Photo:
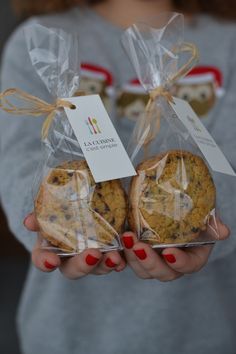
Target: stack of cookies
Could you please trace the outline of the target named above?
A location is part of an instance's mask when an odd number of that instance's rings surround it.
[[[87,248],[116,249],[120,247],[119,234],[123,231],[127,213],[127,202],[125,192],[119,180],[97,183],[94,180],[86,162],[82,161],[72,161],[64,163],[50,170],[49,174],[45,177],[41,185],[35,201],[35,212],[40,228],[41,235],[53,245],[63,251],[77,253]]]
[[[205,230],[211,211],[215,208],[216,191],[212,178],[206,165],[202,158],[189,152],[181,150],[173,150],[156,156],[145,161],[138,165],[137,170],[137,176],[132,178],[129,196],[130,205],[129,216],[129,224],[131,229],[138,234],[140,239],[153,245],[180,244],[190,243],[196,241],[199,236],[201,231]]]
[[[40,227],[41,235],[54,246],[62,251],[77,253],[87,248],[98,248],[102,250],[117,249],[121,247],[119,235],[124,231],[125,223],[128,216],[129,228],[137,234],[139,239],[152,245],[188,244],[197,241],[201,232],[205,230],[212,211],[215,207],[216,191],[212,178],[206,165],[202,158],[189,152],[181,150],[172,150],[145,160],[137,166],[137,175],[131,179],[129,194],[129,211],[127,207],[126,195],[120,180],[115,180],[99,183],[95,183],[86,161],[72,161],[63,163],[50,171],[43,181],[41,185],[35,201],[35,212]]]

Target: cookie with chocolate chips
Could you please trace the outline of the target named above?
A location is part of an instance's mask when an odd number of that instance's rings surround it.
[[[49,174],[44,178],[37,195],[35,202],[35,214],[40,227],[41,235],[54,246],[59,248],[63,251],[74,252],[80,252],[86,248],[114,249],[120,246],[119,235],[123,230],[127,212],[127,204],[125,192],[119,180],[113,180],[96,184],[85,160],[66,162],[55,168],[50,170]]]
[[[202,158],[187,151],[172,150],[144,161],[137,166],[137,176],[132,178],[129,196],[130,205],[129,216],[129,222],[131,229],[139,235],[140,239],[154,245],[163,244],[173,244],[194,242],[198,238],[201,231],[206,229],[206,224],[210,213],[215,207],[216,192],[213,180],[207,167]]]

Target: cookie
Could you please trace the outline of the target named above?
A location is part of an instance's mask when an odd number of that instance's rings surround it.
[[[205,163],[202,158],[187,151],[172,150],[144,161],[137,166],[137,176],[132,178],[129,196],[130,205],[129,216],[129,224],[131,229],[139,235],[141,240],[145,241],[152,244],[167,244],[188,243],[197,239],[201,231],[206,229],[206,225],[210,213],[215,207],[216,192],[213,180]]]
[[[40,232],[43,238],[47,240],[54,246],[59,248],[63,251],[74,252],[80,252],[87,248],[98,248],[102,249],[111,248],[117,248],[120,246],[119,235],[123,230],[126,218],[127,210],[127,204],[126,195],[119,179],[96,184],[85,160],[66,162],[55,168],[50,170],[49,174],[44,179],[39,189],[35,202],[35,214],[40,227]]]

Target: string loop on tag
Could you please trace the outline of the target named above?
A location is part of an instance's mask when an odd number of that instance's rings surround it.
[[[159,97],[163,97],[168,103],[173,103],[174,101],[173,97],[170,92],[167,88],[170,87],[181,78],[187,75],[199,58],[199,53],[197,48],[194,44],[190,43],[184,43],[176,49],[172,49],[174,54],[179,54],[187,52],[191,54],[191,55],[187,62],[181,66],[179,70],[171,77],[165,82],[165,86],[159,86],[149,91],[149,99],[147,104],[145,108],[146,116],[146,120],[145,124],[148,126],[152,120],[154,111],[156,108],[156,101]],[[154,124],[145,138],[143,144],[145,147],[155,138],[158,133],[160,129],[161,109],[160,111],[160,107],[156,112],[155,124]],[[138,137],[142,136],[142,132],[139,130],[137,130],[138,134],[137,135],[137,139],[139,139]],[[144,129],[143,124],[141,124],[139,129]]]
[[[197,48],[194,44],[190,43],[184,43],[177,49],[173,49],[173,53],[177,54],[178,53],[190,52],[191,56],[187,62],[181,66],[181,67],[173,76],[169,78],[165,84],[165,87],[163,86],[159,86],[155,88],[149,92],[149,100],[146,107],[146,111],[149,111],[152,101],[154,101],[160,96],[165,98],[168,102],[172,102],[173,104],[173,98],[171,94],[167,88],[166,87],[170,87],[172,85],[181,78],[182,78],[187,75],[192,68],[194,64],[199,58],[199,53]]]

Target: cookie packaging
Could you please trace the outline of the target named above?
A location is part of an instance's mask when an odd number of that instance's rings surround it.
[[[81,149],[63,109],[59,109],[48,117],[44,123],[42,145],[43,155],[42,162],[38,170],[34,185],[35,214],[39,225],[42,238],[42,247],[53,250],[62,255],[78,254],[87,248],[98,248],[104,251],[121,248],[119,236],[123,231],[127,212],[127,206],[126,195],[119,180],[97,183],[94,180],[86,162]],[[50,29],[40,24],[31,24],[25,32],[29,55],[33,66],[52,96],[52,102],[58,102],[58,98],[62,99],[82,94],[79,90],[80,76],[79,70],[80,66],[79,56],[78,39],[75,35],[67,33],[61,29]],[[114,193],[116,193],[116,201],[114,201]]]
[[[139,80],[151,97],[143,115],[136,124],[128,149],[129,153],[137,171],[137,176],[133,177],[131,183],[129,191],[129,225],[132,230],[137,233],[140,240],[150,243],[153,247],[188,246],[215,242],[219,237],[216,216],[216,189],[207,163],[199,148],[182,122],[177,118],[171,105],[174,101],[170,91],[177,80],[187,74],[195,64],[198,58],[198,53],[196,48],[193,44],[183,43],[184,19],[181,14],[173,13],[165,13],[147,23],[138,23],[126,30],[122,38],[122,42],[137,73]]]

